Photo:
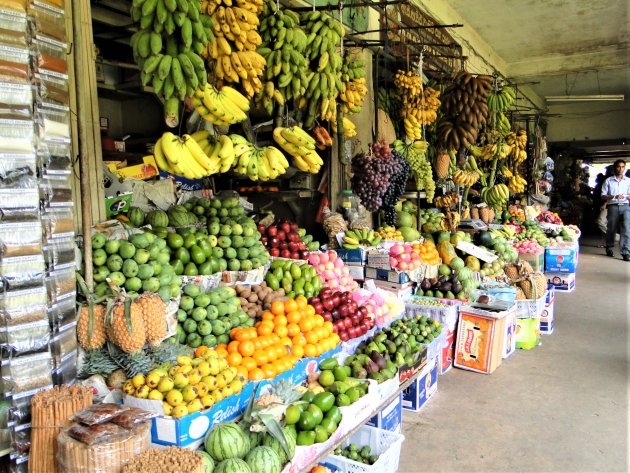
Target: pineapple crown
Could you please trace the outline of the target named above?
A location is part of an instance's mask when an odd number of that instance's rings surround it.
[[[117,362],[113,359],[105,348],[100,348],[93,350],[85,350],[85,355],[82,361],[81,369],[77,376],[80,378],[88,378],[89,376],[97,374],[108,375],[120,368]]]

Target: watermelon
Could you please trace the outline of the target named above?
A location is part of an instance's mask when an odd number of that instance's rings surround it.
[[[159,210],[155,210],[148,213],[145,218],[146,223],[150,224],[153,227],[167,227],[169,222],[168,216],[165,211]]]
[[[216,424],[207,434],[205,440],[205,449],[215,461],[221,461],[234,458],[243,458],[250,451],[250,443],[248,434],[237,424],[232,422]]]
[[[250,451],[245,460],[253,472],[260,473],[280,473],[282,465],[281,464],[279,455],[272,448],[265,446],[259,446]]]
[[[248,433],[250,442],[250,448],[254,448],[258,446],[262,443],[262,441],[264,434],[260,432],[249,431]]]
[[[282,430],[284,434],[287,443],[289,447],[289,457],[278,440],[269,434],[264,437],[262,444],[264,446],[270,447],[276,452],[280,459],[281,464],[286,463],[292,459],[295,452],[296,441],[295,438],[285,426]]]
[[[215,468],[214,473],[254,473],[247,463],[243,460],[238,458],[230,458],[232,459],[227,459],[219,463]]]
[[[215,467],[215,463],[212,457],[206,452],[202,450],[196,451],[204,457],[204,473],[213,473]]]
[[[131,207],[128,212],[127,216],[131,225],[135,227],[140,227],[144,224],[145,218],[145,214],[140,208],[136,207]]]

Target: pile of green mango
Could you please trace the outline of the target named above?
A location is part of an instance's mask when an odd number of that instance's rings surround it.
[[[283,288],[288,298],[294,298],[301,295],[308,298],[316,296],[320,293],[323,285],[321,280],[317,273],[316,269],[308,264],[299,264],[291,260],[285,259],[277,259],[272,262],[269,270],[265,278],[267,284],[273,291]]]
[[[325,391],[335,395],[335,405],[339,407],[348,406],[352,404],[362,397],[367,394],[369,384],[367,381],[352,377],[352,370],[350,366],[341,366],[335,358],[328,358],[319,364],[320,373],[318,381]]]

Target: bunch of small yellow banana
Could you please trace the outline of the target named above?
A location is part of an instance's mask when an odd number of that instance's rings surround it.
[[[476,160],[474,155],[470,154],[467,159],[466,163],[465,168],[468,171],[476,172],[479,176],[479,181],[484,188],[487,184],[487,174],[478,167]]]
[[[342,120],[343,132],[343,136],[350,138],[355,137],[357,134],[356,126],[351,120],[344,116]],[[337,129],[337,120],[331,122],[331,125],[333,133],[337,134],[338,130]]]
[[[192,104],[201,117],[213,124],[218,125],[230,125],[244,121],[247,117],[246,111],[249,111],[250,105],[249,100],[236,90],[228,86],[223,86],[219,92],[211,84],[206,84],[203,88],[197,89],[192,100]]]
[[[186,134],[181,138],[170,132],[166,132],[162,136],[155,144],[154,149],[154,156],[159,168],[166,172],[190,179],[198,179],[212,175],[220,171],[221,167],[221,159],[218,155],[212,156],[207,155],[192,136]]]
[[[455,232],[461,220],[460,213],[453,211],[446,211],[445,216],[440,222],[440,226],[442,230],[451,232]]]
[[[208,59],[216,60],[215,70],[218,83],[228,82],[240,84],[247,95],[251,97],[262,89],[261,77],[266,63],[265,59],[255,51],[263,42],[256,29],[260,23],[257,15],[262,11],[263,0],[238,0],[233,4],[232,0],[220,0],[214,1],[202,2],[202,10],[212,17],[215,40],[210,41],[204,53]]]
[[[500,144],[492,143],[485,145],[481,147],[473,145],[468,146],[468,148],[471,152],[472,155],[484,161],[490,161],[495,158],[504,159],[508,157],[512,151],[514,147],[506,142]]]
[[[343,105],[343,109],[344,113],[349,114],[359,113],[362,108],[364,99],[368,91],[365,76],[366,74],[364,61],[359,59],[350,59],[346,56],[343,64],[341,73],[342,83],[342,89],[340,95]]]
[[[229,138],[233,142],[235,159],[234,157],[233,172],[246,176],[253,181],[267,181],[271,179],[275,179],[286,172],[289,164],[283,153],[277,148],[273,146],[267,146],[259,148],[242,136],[237,134],[231,134]]]
[[[421,93],[407,101],[406,102],[403,107],[402,114],[403,117],[414,117],[422,125],[429,125],[437,120],[437,111],[441,104],[439,99],[440,91],[426,86]]]
[[[510,191],[516,194],[524,192],[527,184],[527,182],[524,178],[519,175],[513,175],[508,179],[508,183],[507,185]]]
[[[496,207],[502,207],[506,205],[509,199],[509,191],[508,187],[504,184],[497,184],[490,187],[485,187],[481,189],[480,195],[481,199],[489,205]]]
[[[292,156],[295,166],[301,171],[315,174],[319,172],[323,161],[316,151],[316,142],[314,138],[307,134],[304,130],[296,126],[288,128],[280,127],[276,127],[273,132],[274,139],[279,146]]]
[[[439,208],[449,208],[455,206],[459,203],[459,196],[457,192],[452,192],[443,196],[435,197],[434,202],[435,206]]]
[[[406,138],[411,141],[422,140],[422,134],[421,123],[414,115],[410,115],[405,117],[403,121],[404,125]]]
[[[191,136],[197,143],[207,156],[208,155],[211,159],[220,158],[220,167],[219,172],[224,173],[228,171],[234,166],[236,159],[234,145],[231,139],[226,135],[220,135],[216,139],[210,135],[210,132],[206,130],[201,130],[191,134]]]
[[[520,129],[517,134],[511,133],[510,139],[514,138],[513,139],[513,146],[510,155],[515,163],[519,164],[527,160],[526,145],[527,147],[527,135],[525,130]]]
[[[470,171],[458,169],[452,174],[452,179],[455,184],[464,186],[469,187],[475,184],[479,180],[480,176],[476,171]]]
[[[405,104],[414,97],[422,93],[423,86],[422,85],[422,80],[416,71],[406,71],[398,70],[395,75],[394,80],[395,86],[400,89],[402,99]]]

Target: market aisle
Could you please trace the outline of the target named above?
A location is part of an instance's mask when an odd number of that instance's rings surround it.
[[[542,337],[542,345],[530,351],[519,350],[490,376],[454,369],[440,378],[436,395],[420,414],[404,411],[403,430],[405,438],[399,472],[427,472],[514,471],[559,472],[628,471],[628,309],[630,264],[602,256],[603,249],[582,245],[575,293],[556,295],[554,335]]]

